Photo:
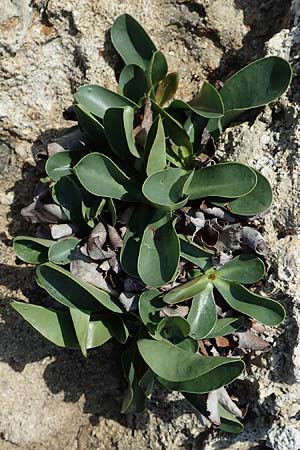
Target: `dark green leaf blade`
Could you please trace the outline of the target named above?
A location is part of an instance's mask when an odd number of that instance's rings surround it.
[[[163,298],[164,302],[169,304],[173,304],[184,301],[195,296],[204,290],[209,282],[207,275],[203,275],[193,279],[179,286],[172,289],[165,294]]]
[[[281,304],[273,299],[255,294],[238,283],[227,281],[216,278],[213,282],[214,285],[230,306],[234,309],[253,318],[262,323],[269,326],[275,326],[280,324],[285,318],[285,311]]]
[[[160,51],[156,51],[153,55],[150,62],[146,72],[148,80],[148,85],[150,89],[156,86],[166,75],[168,71],[168,67],[167,62],[164,56]]]
[[[231,213],[236,214],[242,216],[252,216],[263,213],[271,206],[273,199],[272,189],[270,184],[268,180],[259,172],[254,169],[251,169],[256,173],[257,179],[257,183],[253,190],[244,196],[230,201],[226,199],[224,201],[213,202],[221,206],[223,206],[225,202]]]
[[[70,308],[70,313],[74,327],[77,339],[83,356],[87,357],[87,341],[89,329],[90,316],[90,312],[81,310],[77,308]]]
[[[205,271],[212,267],[212,257],[214,256],[214,252],[202,248],[193,242],[191,241],[187,237],[183,235],[179,235],[180,240],[181,252],[181,257],[191,262],[199,267],[204,271]]]
[[[123,95],[137,103],[147,94],[148,88],[148,83],[146,75],[143,69],[136,65],[130,64],[132,65],[126,65],[123,69],[120,75],[119,81],[119,85],[123,91]]]
[[[27,263],[34,264],[40,264],[48,261],[48,249],[55,241],[44,239],[27,236],[19,236],[13,239],[13,247],[16,254],[18,258]]]
[[[208,335],[213,329],[217,319],[217,312],[213,294],[213,285],[210,283],[208,283],[205,289],[198,294],[193,298],[192,303],[187,319],[190,325],[190,336],[194,339],[198,340],[202,339]]]
[[[146,285],[154,287],[159,287],[172,280],[176,273],[178,267],[180,256],[180,249],[179,240],[175,231],[173,219],[167,215],[162,215],[160,210],[156,217],[146,228],[143,235],[138,260],[138,272],[140,277]]]
[[[216,367],[213,368],[208,372],[193,379],[174,382],[172,381],[166,380],[162,377],[158,377],[158,381],[170,390],[188,393],[199,394],[210,392],[220,388],[233,382],[241,373],[244,369],[244,364],[241,359],[230,358],[226,357],[227,363],[225,361]],[[217,357],[205,357],[213,360]]]
[[[162,309],[166,306],[162,299],[160,298],[160,294],[159,290],[155,289],[147,289],[140,296],[138,305],[140,317],[143,323],[144,323],[151,334],[154,335],[156,330],[157,325],[161,319],[159,314]]]
[[[232,259],[230,262],[229,262],[216,271],[216,276],[225,279],[244,284],[250,284],[255,283],[264,277],[265,273],[265,266],[262,260],[255,256],[247,254],[242,254]]]
[[[125,201],[134,202],[144,201],[140,186],[134,181],[130,180],[124,172],[122,172],[112,160],[106,156],[99,153],[91,153],[83,158],[77,165],[74,170],[81,184],[90,192],[95,195],[114,198]]]
[[[102,144],[105,142],[104,129],[103,125],[82,105],[79,103],[73,105],[78,121],[81,127],[89,136],[92,141],[97,144]]]
[[[139,66],[145,70],[148,66],[151,60],[153,54],[156,50],[156,47],[148,35],[138,22],[134,18],[127,14],[123,14],[116,19],[111,29],[111,38],[113,45],[124,61],[126,65],[134,64]]]
[[[190,184],[188,191],[191,200],[201,198],[219,196],[230,198],[234,198],[246,195],[256,186],[257,181],[257,177],[254,171],[247,166],[239,163],[228,162],[202,168],[196,171]]]
[[[86,151],[80,150],[62,151],[55,154],[48,158],[45,166],[45,170],[47,174],[52,181],[58,181],[62,176],[71,175],[72,173],[72,169],[80,160],[86,153]]]
[[[72,224],[74,224],[83,229],[87,228],[87,225],[84,219],[83,214],[83,200],[82,195],[79,188],[70,176],[63,176],[56,182],[52,188],[52,196],[55,202],[59,204],[63,210],[63,211]]]
[[[103,119],[105,113],[108,108],[130,106],[134,108],[138,106],[134,102],[127,98],[105,88],[101,86],[95,85],[86,85],[80,87],[77,91],[74,96],[76,103],[82,105],[85,109],[85,110],[99,118]]]
[[[11,303],[11,305],[15,311],[16,311],[38,332],[51,342],[58,346],[68,348],[78,348],[78,344],[75,332],[69,312],[57,311],[40,306],[15,301]]]
[[[155,172],[165,169],[166,163],[166,148],[165,135],[161,117],[157,116],[152,125],[147,136],[145,147],[145,154],[147,157],[147,161],[146,172],[148,176]]]
[[[225,432],[237,434],[243,432],[244,428],[243,424],[231,413],[224,408],[219,403],[219,411],[221,422],[221,427],[220,425],[221,430],[225,431]]]
[[[52,263],[47,263],[39,266],[36,271],[37,283],[59,302],[68,307],[76,307],[85,311],[95,311],[102,310],[103,306],[108,309],[114,312],[120,313],[122,310],[115,299],[110,294],[82,281],[63,268]]]
[[[216,89],[208,82],[204,82],[200,91],[198,95],[191,100],[191,101],[187,103],[181,100],[175,100],[171,103],[170,108],[179,109],[190,110],[199,115],[206,118],[218,118],[223,116],[224,112],[224,107],[222,99],[220,95]]]
[[[130,275],[134,277],[139,277],[137,265],[138,257],[141,243],[146,226],[150,224],[153,214],[153,209],[145,205],[140,205],[142,206],[137,206],[130,219],[126,233],[124,237],[124,241],[123,246],[121,250],[120,256],[120,260],[123,270]]]
[[[143,185],[142,190],[145,197],[153,204],[166,209],[177,209],[182,207],[187,202],[188,198],[186,194],[194,172],[188,172],[179,168],[169,168],[167,169],[152,173],[146,180]]]
[[[72,255],[80,240],[74,237],[62,239],[54,243],[49,249],[48,256],[50,261],[56,264],[62,265],[70,263]]]
[[[182,350],[169,342],[164,340],[158,340],[140,339],[137,344],[140,352],[143,358],[148,365],[157,375],[166,380],[171,381],[178,382],[182,381],[193,380],[205,374],[208,374],[219,366],[229,368],[231,364],[238,363],[239,367],[239,374],[243,369],[244,365],[241,360],[224,357],[207,357]]]

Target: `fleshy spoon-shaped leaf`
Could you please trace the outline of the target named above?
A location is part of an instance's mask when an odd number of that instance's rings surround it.
[[[115,299],[110,294],[95,287],[88,283],[82,281],[68,271],[51,263],[47,263],[39,266],[36,271],[37,283],[59,302],[68,307],[75,307],[87,311],[95,311],[102,310],[104,307],[114,312],[120,313],[122,310]]]
[[[221,121],[223,129],[244,111],[262,106],[274,101],[280,97],[286,90],[290,84],[292,73],[291,67],[288,61],[276,56],[270,56],[254,61],[236,73],[226,81],[220,92],[220,94],[223,100],[225,109],[225,114]],[[213,132],[213,128],[218,131],[218,126],[215,120],[210,125],[210,131]]]
[[[134,102],[127,98],[105,88],[101,86],[95,85],[86,85],[80,87],[77,91],[74,96],[76,103],[81,105],[90,113],[102,119],[107,109],[117,107],[121,107],[130,106],[134,108],[138,106]]]
[[[207,339],[214,338],[220,336],[226,336],[226,335],[234,333],[236,331],[243,325],[244,321],[244,317],[230,317],[226,318],[218,319],[214,327],[211,331],[206,337]]]
[[[123,95],[137,103],[145,96],[148,90],[148,81],[145,72],[142,68],[137,65],[132,64],[130,65],[126,65],[123,69],[120,75],[119,81],[119,85],[123,91]]]
[[[190,110],[199,115],[206,118],[218,118],[224,115],[224,107],[222,99],[220,95],[216,89],[208,82],[204,82],[200,91],[196,97],[195,97],[188,103],[181,100],[175,100],[171,103],[170,108],[179,109]]]
[[[35,305],[19,302],[12,302],[11,305],[34,329],[51,342],[58,346],[68,348],[79,348],[79,346],[70,313],[65,311],[58,311]],[[110,339],[111,335],[100,319],[96,320],[92,319],[89,323],[88,334],[86,344],[87,349],[100,346]]]
[[[162,377],[158,377],[158,381],[170,390],[188,393],[200,394],[213,391],[231,383],[239,376],[244,369],[244,364],[241,359],[229,358],[225,358],[228,364],[224,362],[210,370],[209,372],[190,380],[186,379],[186,380],[174,382],[166,380]],[[217,357],[205,357],[213,360]]]
[[[254,189],[244,196],[233,200],[229,201],[225,199],[221,202],[219,201],[214,203],[220,206],[224,206],[225,202],[227,208],[232,213],[243,216],[252,216],[263,213],[265,211],[271,206],[273,198],[271,185],[267,179],[259,172],[254,169],[251,169],[256,172],[257,179],[257,183]]]
[[[59,179],[54,185],[52,189],[52,196],[55,202],[59,204],[67,218],[74,224],[83,229],[87,228],[87,225],[84,219],[83,214],[83,200],[82,195],[79,188],[70,176],[64,176]]]
[[[247,315],[268,326],[275,326],[280,324],[285,318],[285,311],[279,302],[272,299],[255,294],[243,286],[237,283],[223,280],[216,277],[213,283],[214,285],[230,306],[234,309]]]
[[[228,162],[230,163],[222,163],[215,165],[202,168],[196,171],[190,184],[188,191],[191,200],[201,198],[219,196],[230,198],[234,198],[246,195],[256,186],[257,181],[257,177],[254,171],[244,164]]]
[[[147,76],[148,80],[148,85],[150,89],[156,86],[166,75],[168,71],[168,67],[167,62],[164,56],[160,51],[156,51],[153,55],[146,71]]]
[[[62,239],[54,243],[49,249],[48,256],[50,261],[56,264],[69,264],[73,253],[80,240],[74,237],[69,237],[71,238]]]
[[[12,308],[16,311],[36,330],[51,342],[60,347],[73,348],[78,348],[78,343],[72,321],[69,312],[57,311],[40,306],[15,301],[11,303]]]
[[[145,197],[153,204],[165,209],[178,209],[184,206],[188,200],[188,196],[186,194],[193,176],[193,172],[188,172],[179,168],[170,168],[153,173],[147,178],[143,185],[142,190]]]
[[[140,186],[134,181],[130,180],[124,172],[122,172],[112,160],[106,156],[99,153],[91,153],[83,158],[74,169],[77,176],[80,182],[84,187],[88,191],[95,195],[114,198],[125,201],[134,202],[144,201]]]
[[[50,157],[47,161],[45,166],[45,170],[50,179],[54,181],[58,181],[62,176],[71,175],[72,173],[72,169],[80,160],[87,152],[82,150],[71,151],[62,151],[55,154]]]
[[[166,165],[166,150],[165,135],[161,117],[157,116],[152,125],[147,136],[145,147],[145,153],[147,156],[147,161],[146,172],[149,177],[153,173],[164,169]]]
[[[181,252],[180,250],[181,257],[191,262],[199,267],[204,271],[205,271],[212,267],[212,257],[214,256],[214,252],[202,248],[193,242],[189,240],[185,235],[179,235],[180,240]]]
[[[123,246],[121,250],[120,259],[123,270],[130,275],[134,277],[139,277],[137,265],[138,257],[140,251],[140,247],[144,232],[146,227],[151,221],[153,214],[153,209],[145,205],[141,205],[136,208],[130,219],[127,230],[125,235],[124,240]]]
[[[174,229],[174,220],[168,214],[164,215],[161,211],[158,211],[156,216],[146,228],[144,232],[140,249],[138,260],[138,272],[140,277],[146,285],[154,287],[159,287],[170,281],[175,275],[178,267],[180,255],[180,249],[179,240]]]
[[[176,382],[185,382],[189,380],[194,380],[203,375],[208,374],[218,367],[222,366],[224,372],[229,371],[231,364],[239,366],[235,377],[239,375],[243,369],[244,365],[241,360],[224,357],[207,357],[185,351],[165,340],[158,340],[140,339],[137,344],[142,357],[154,373],[166,380]]]
[[[255,283],[265,276],[265,267],[263,261],[259,258],[255,256],[246,254],[241,254],[230,261],[216,271],[216,276],[225,279],[244,284],[250,284]]]
[[[163,299],[165,303],[174,304],[188,299],[193,297],[203,291],[207,286],[209,282],[209,278],[206,274],[193,279],[192,280],[177,287],[169,291],[164,295]]]
[[[70,313],[74,327],[76,335],[82,353],[86,358],[87,354],[87,341],[89,329],[90,316],[90,312],[81,310],[77,308],[70,308]]]
[[[177,90],[179,82],[179,74],[177,73],[169,73],[159,84],[156,91],[155,97],[155,101],[158,105],[162,106],[167,102],[173,98]]]
[[[19,236],[14,238],[13,245],[14,250],[19,258],[23,261],[32,264],[40,264],[48,261],[48,248],[56,241],[26,236]]]
[[[202,339],[208,335],[213,329],[217,319],[217,315],[216,306],[214,299],[213,292],[213,285],[210,283],[208,283],[205,289],[199,294],[198,294],[193,298],[192,303],[187,319],[190,325],[190,336],[194,339],[198,340]]]
[[[106,142],[105,140],[104,129],[103,125],[94,117],[84,105],[78,103],[73,105],[78,121],[81,127],[89,136],[92,141],[97,144],[102,144]]]
[[[111,147],[115,154],[125,159],[132,156],[139,158],[140,156],[136,147],[133,133],[134,111],[132,107],[127,106],[124,108],[109,108],[104,115],[104,126],[107,139]],[[118,132],[115,132],[117,128]]]
[[[143,69],[146,70],[151,60],[153,54],[156,50],[156,47],[146,32],[134,18],[127,14],[123,14],[116,19],[111,29],[111,38],[113,45],[124,61],[126,65],[134,64],[139,66]]]

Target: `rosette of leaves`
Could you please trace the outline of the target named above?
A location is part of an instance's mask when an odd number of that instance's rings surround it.
[[[14,241],[14,248],[19,258],[28,263],[36,264],[36,282],[54,299],[53,307],[13,301],[12,306],[23,318],[48,340],[61,347],[79,348],[86,357],[88,349],[99,346],[113,338],[124,345],[123,366],[128,385],[122,411],[142,411],[156,381],[171,390],[182,392],[191,404],[212,421],[226,431],[240,432],[242,411],[231,400],[224,388],[243,373],[244,367],[239,351],[239,347],[266,350],[266,343],[256,334],[258,322],[267,326],[275,326],[283,322],[285,311],[279,303],[244,286],[253,284],[264,277],[265,270],[263,261],[253,254],[236,254],[232,260],[232,248],[227,254],[228,263],[221,265],[222,258],[216,258],[216,242],[210,243],[205,238],[205,228],[213,229],[210,220],[223,230],[234,223],[242,228],[249,218],[265,212],[272,203],[272,191],[268,180],[256,170],[238,162],[217,163],[213,158],[204,158],[207,140],[214,138],[234,119],[244,111],[264,105],[277,99],[288,87],[291,77],[290,65],[281,58],[272,56],[251,63],[226,81],[220,92],[205,81],[198,95],[189,102],[174,99],[179,79],[178,73],[169,73],[166,59],[135,19],[126,14],[118,17],[111,29],[112,43],[124,62],[117,93],[96,85],[81,86],[75,94],[74,110],[80,130],[80,139],[68,147],[52,150],[45,167],[46,173],[34,202],[23,214],[32,221],[47,224],[49,234],[37,237],[19,236]],[[249,234],[259,240],[262,236],[252,227],[247,227]]]

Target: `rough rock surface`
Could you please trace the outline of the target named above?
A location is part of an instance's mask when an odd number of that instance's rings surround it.
[[[199,450],[300,449],[300,333],[300,211],[299,207],[300,173],[300,129],[299,52],[300,48],[299,1],[265,0],[158,0],[133,2],[129,0],[68,0],[8,0],[0,4],[0,184],[0,268],[1,272],[0,373],[0,449],[73,450],[81,449],[130,450]],[[108,30],[116,16],[124,12],[132,14],[143,24],[168,59],[170,70],[180,70],[181,82],[178,96],[187,99],[196,92],[202,79],[206,77],[213,81],[221,80],[248,61],[266,54],[278,54],[290,59],[295,74],[293,84],[284,98],[255,115],[250,115],[247,122],[228,130],[219,149],[219,156],[252,164],[271,179],[275,195],[274,207],[265,220],[264,231],[270,250],[268,258],[270,276],[264,289],[285,304],[288,314],[285,323],[277,330],[268,332],[268,339],[273,345],[271,353],[261,358],[252,358],[252,369],[247,381],[240,382],[240,390],[249,402],[244,434],[234,437],[206,430],[180,396],[157,390],[150,404],[150,410],[141,415],[124,417],[119,414],[123,383],[118,362],[118,349],[108,345],[99,351],[92,351],[87,361],[75,352],[58,350],[44,341],[10,311],[8,304],[11,299],[39,298],[43,293],[34,285],[32,269],[16,262],[11,246],[11,236],[30,231],[20,216],[20,208],[29,202],[39,171],[32,156],[70,125],[63,120],[61,112],[71,104],[73,91],[82,83],[95,82],[113,89],[120,64],[110,45]]]

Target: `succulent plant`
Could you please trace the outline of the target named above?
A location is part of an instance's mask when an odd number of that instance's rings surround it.
[[[22,214],[32,222],[41,224],[36,237],[20,236],[14,239],[14,248],[20,260],[37,265],[36,281],[53,299],[52,307],[14,301],[11,306],[34,328],[47,339],[60,347],[80,348],[85,357],[88,349],[100,346],[113,338],[125,346],[122,361],[128,385],[122,408],[123,412],[143,410],[156,381],[169,389],[181,392],[194,407],[225,431],[240,432],[242,412],[233,402],[224,388],[241,375],[245,367],[239,348],[265,350],[268,346],[255,330],[263,331],[257,325],[276,326],[284,320],[284,308],[275,300],[257,294],[254,284],[265,276],[264,261],[255,254],[265,255],[265,242],[251,220],[268,210],[272,202],[272,191],[268,180],[256,170],[238,162],[219,162],[208,149],[226,127],[242,113],[276,100],[289,86],[292,70],[286,60],[272,56],[253,62],[228,79],[219,92],[209,82],[203,82],[199,94],[189,102],[174,99],[179,79],[178,73],[169,73],[166,59],[135,19],[126,14],[117,18],[111,29],[112,43],[124,62],[117,93],[96,85],[82,86],[77,90],[71,116],[75,112],[78,123],[71,145],[50,147],[45,167],[46,174],[37,187],[34,201]]]

